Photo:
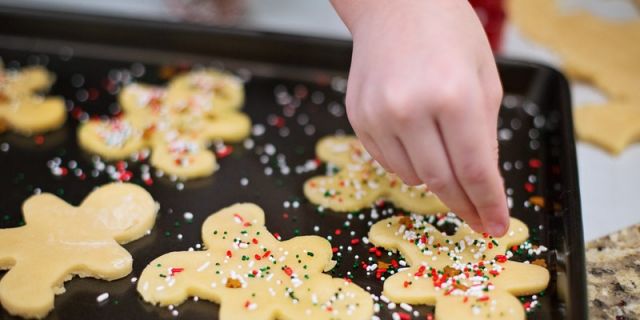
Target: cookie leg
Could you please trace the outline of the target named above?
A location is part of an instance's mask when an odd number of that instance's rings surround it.
[[[246,319],[264,320],[277,319],[295,319],[282,314],[278,314],[274,307],[277,303],[275,297],[273,304],[267,305],[255,302],[253,297],[249,294],[240,295],[232,293],[228,296],[226,296],[221,300],[219,318],[221,320]]]
[[[437,300],[435,315],[436,319],[443,320],[472,319],[500,319],[525,320],[525,313],[521,303],[515,296],[503,291],[494,291],[487,294],[484,298],[470,297],[468,302],[464,303],[462,297],[458,296],[439,296]]]
[[[0,301],[2,305],[10,314],[27,318],[44,318],[54,306],[54,297],[55,293],[54,288],[61,286],[64,280],[64,273],[59,273],[55,274],[41,272],[37,273],[33,272],[33,268],[28,267],[36,262],[21,261],[8,272],[0,281]],[[46,265],[46,261],[39,261],[37,264]],[[24,284],[29,281],[29,286]]]

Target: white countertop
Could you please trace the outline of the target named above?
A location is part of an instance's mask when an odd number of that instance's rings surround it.
[[[603,151],[584,143],[578,143],[577,148],[585,239],[587,241],[636,223],[640,223],[640,215],[635,202],[640,195],[640,187],[636,184],[640,179],[640,143],[632,146],[618,156],[612,156]],[[289,32],[346,39],[350,35],[331,7],[328,0],[245,0],[246,10],[237,25],[274,31]],[[0,0],[0,4],[9,4],[23,6],[50,6],[54,3],[62,10],[134,16],[154,19],[175,20],[168,12],[166,4],[173,0],[112,0],[107,2],[94,0],[59,0],[55,2],[48,0]],[[508,25],[505,30],[503,49],[503,56],[537,61],[558,67],[562,64],[552,53],[522,37],[514,27]],[[578,5],[585,7],[601,15],[617,19],[638,18],[638,13],[628,0],[612,0],[608,1],[590,0],[561,0],[564,7],[570,9]],[[604,101],[604,97],[595,90],[587,86],[574,84],[572,90],[574,105],[590,102]]]

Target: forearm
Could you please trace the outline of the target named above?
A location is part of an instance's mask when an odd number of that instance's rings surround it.
[[[468,9],[470,5],[467,0],[432,0],[428,1],[422,0],[329,0],[336,11],[351,33],[354,37],[360,25],[367,21],[374,21],[381,24],[391,21],[402,22],[409,15],[416,15],[424,18],[433,13],[440,13],[444,10],[449,11],[453,10]]]

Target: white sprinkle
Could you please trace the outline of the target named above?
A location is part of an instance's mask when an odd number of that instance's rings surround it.
[[[406,303],[401,303],[400,306],[402,309],[408,312],[411,312],[413,310],[412,306]]]
[[[105,292],[97,296],[96,301],[99,303],[101,303],[105,301],[109,298],[109,293]]]
[[[208,268],[210,264],[210,261],[206,261],[206,262],[201,265],[201,266],[197,268],[197,272],[201,272]]]

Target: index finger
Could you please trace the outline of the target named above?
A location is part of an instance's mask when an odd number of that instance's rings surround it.
[[[454,172],[464,191],[474,206],[480,217],[485,230],[495,236],[502,236],[508,229],[509,217],[502,179],[499,172],[494,146],[496,142],[491,140],[488,125],[495,129],[495,123],[488,123],[482,112],[483,108],[477,105],[465,109],[458,107],[449,112],[442,113],[438,120],[449,159],[453,167]],[[478,96],[471,97],[471,103],[480,104],[483,100]]]

